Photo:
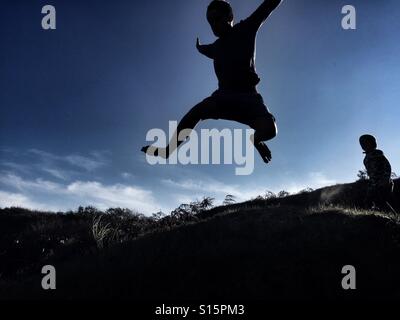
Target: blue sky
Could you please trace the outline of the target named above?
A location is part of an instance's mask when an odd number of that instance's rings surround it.
[[[346,31],[341,28],[341,8],[349,2],[334,0],[286,0],[259,31],[257,42],[257,70],[262,80],[259,90],[278,122],[279,136],[268,144],[273,152],[273,162],[267,166],[257,157],[254,173],[249,176],[236,176],[233,165],[150,166],[139,151],[144,144],[147,131],[154,128],[168,129],[168,120],[178,120],[194,105],[212,93],[218,86],[211,62],[194,49],[197,35],[205,43],[215,41],[204,15],[208,0],[134,1],[123,0],[107,1],[70,0],[58,1],[20,1],[2,1],[0,13],[0,33],[3,44],[0,55],[0,207],[16,205],[33,208],[56,210],[74,209],[80,205],[94,205],[100,208],[120,206],[134,209],[147,214],[160,210],[167,212],[180,204],[206,196],[215,197],[219,203],[226,194],[234,194],[240,200],[252,198],[268,190],[277,191],[284,189],[293,192],[309,187],[314,188],[337,183],[354,181],[364,159],[358,144],[358,137],[366,132],[376,135],[380,146],[392,163],[393,171],[400,173],[399,119],[400,75],[398,31],[400,27],[400,3],[396,0],[351,0],[357,10],[357,30]],[[53,4],[57,11],[57,29],[52,31],[41,30],[41,7],[46,4]],[[232,1],[237,21],[246,17],[260,4],[262,0]],[[197,128],[246,128],[239,124],[223,121],[205,121]]]

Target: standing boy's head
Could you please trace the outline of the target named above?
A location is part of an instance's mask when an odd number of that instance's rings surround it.
[[[369,152],[374,150],[377,148],[377,144],[376,139],[374,136],[370,135],[362,135],[359,140],[362,148],[365,152]]]
[[[234,16],[233,15],[233,11],[231,5],[227,1],[221,0],[213,0],[209,5],[207,9],[207,19],[210,25],[215,36],[220,37],[227,33],[233,25]]]

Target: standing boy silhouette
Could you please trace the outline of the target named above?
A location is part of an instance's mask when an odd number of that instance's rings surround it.
[[[272,160],[271,152],[264,142],[274,138],[278,132],[274,116],[270,113],[256,87],[260,80],[256,72],[255,63],[256,34],[263,23],[281,2],[281,0],[266,0],[259,6],[257,10],[246,19],[234,25],[233,9],[228,2],[221,0],[212,0],[207,9],[207,19],[217,39],[214,43],[203,46],[197,38],[196,46],[199,52],[214,61],[214,68],[220,87],[210,96],[192,108],[183,118],[178,125],[177,129],[169,145],[164,148],[149,146],[143,147],[142,151],[150,155],[168,158],[183,141],[177,141],[180,133],[184,130],[192,130],[201,120],[212,119],[221,119],[235,121],[249,126],[256,131],[251,138],[252,142],[266,164]],[[173,144],[173,140],[178,142]]]
[[[375,137],[371,135],[362,135],[359,140],[361,146],[365,153],[364,164],[369,178],[368,183],[368,188],[366,196],[366,203],[368,207],[372,207],[383,210],[384,208],[388,208],[388,201],[390,201],[392,196],[394,184],[391,178],[391,167],[390,163],[381,150],[377,149],[377,143]]]

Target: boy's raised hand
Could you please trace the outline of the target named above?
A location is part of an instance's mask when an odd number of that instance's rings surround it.
[[[211,59],[215,58],[214,57],[214,54],[213,45],[202,45],[200,42],[199,38],[197,38],[196,43],[196,47],[199,52],[204,55]]]
[[[200,50],[201,44],[199,39],[197,36],[196,45],[197,50]]]

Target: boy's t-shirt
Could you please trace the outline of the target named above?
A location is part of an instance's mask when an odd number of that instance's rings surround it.
[[[364,160],[364,164],[366,168],[371,184],[376,186],[381,184],[390,183],[391,181],[391,166],[389,162],[382,151],[377,149],[367,153]]]
[[[256,90],[256,85],[261,81],[256,72],[255,63],[256,35],[261,24],[254,22],[251,16],[233,26],[231,30],[225,35],[217,40],[212,44],[205,46],[205,54],[210,58],[214,60],[214,68],[219,84],[219,89],[224,90],[244,92],[251,92]]]

